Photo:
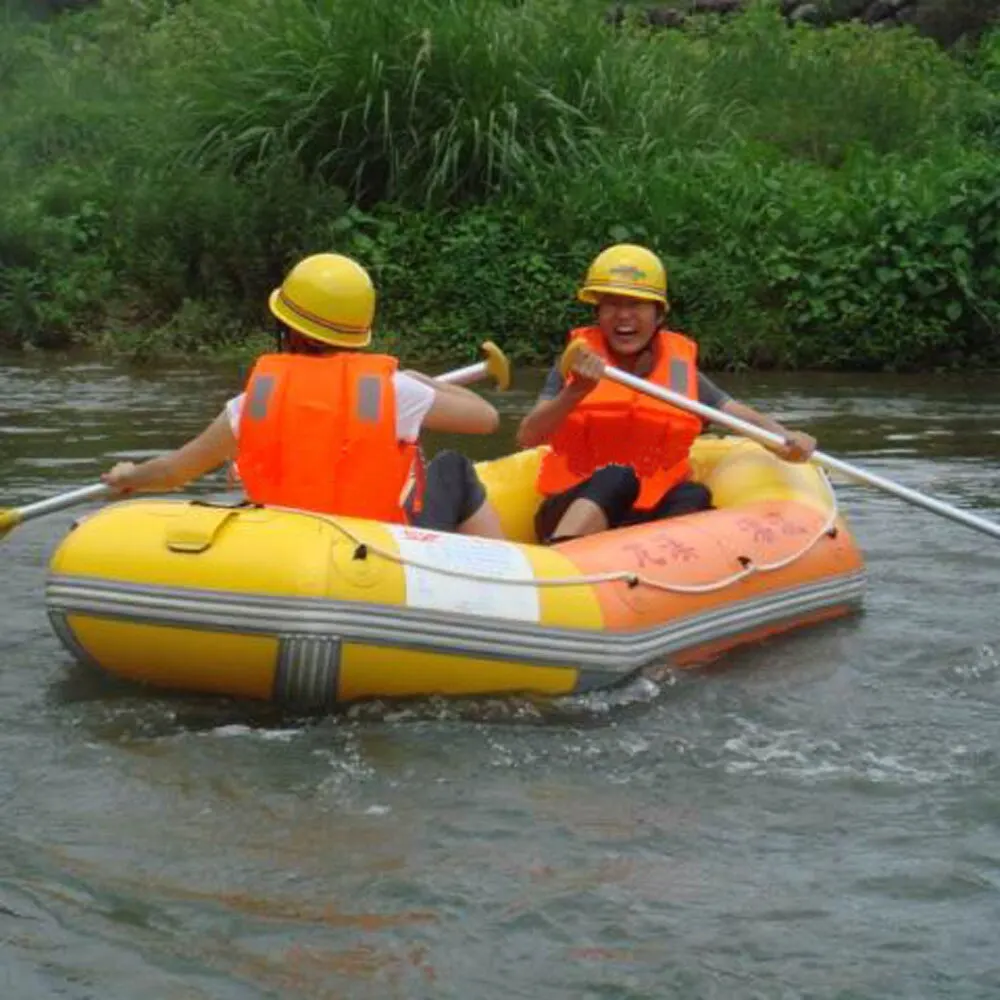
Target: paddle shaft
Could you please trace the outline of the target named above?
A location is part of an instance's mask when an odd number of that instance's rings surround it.
[[[0,511],[0,538],[19,524],[95,500],[107,499],[113,493],[103,482],[88,486],[79,488],[17,508]],[[459,368],[435,377],[435,381],[448,384],[465,385],[478,381],[488,376],[495,377],[502,388],[506,388],[505,379],[510,378],[506,358],[498,348],[488,342],[484,347],[488,360]]]
[[[73,490],[17,508],[20,522],[47,515],[76,505],[103,498],[110,495],[110,490],[104,483],[99,483]]]
[[[483,361],[454,370],[434,377],[434,380],[445,384],[466,385],[479,381],[489,373],[488,362]]]
[[[466,385],[488,377],[493,378],[497,389],[502,392],[508,388],[510,383],[510,368],[509,361],[497,345],[487,339],[480,348],[485,360],[435,377],[435,381],[447,384]]]
[[[819,451],[815,451],[809,458],[812,462],[830,471],[838,473],[854,481],[880,489],[912,504],[994,537],[1000,540],[1000,524],[996,523]],[[609,365],[605,365],[604,377],[628,387],[700,416],[706,420],[728,428],[764,445],[781,446],[786,442],[781,435],[767,430]]]

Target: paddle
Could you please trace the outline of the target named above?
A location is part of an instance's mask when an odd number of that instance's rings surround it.
[[[854,481],[880,489],[912,504],[994,537],[1000,540],[1000,524],[996,523],[819,451],[814,451],[809,460],[830,471],[838,473]],[[781,436],[641,378],[637,377],[610,365],[605,365],[604,377],[701,417],[745,436],[763,445],[779,446],[786,443]],[[577,354],[587,346],[577,339],[568,345],[560,361],[560,369],[565,377],[570,373]]]
[[[79,488],[18,508],[0,510],[0,540],[19,524],[93,500],[104,498],[110,494],[108,487],[101,483]]]
[[[510,384],[510,363],[502,351],[493,341],[484,341],[480,349],[486,360],[436,376],[435,380],[443,383],[463,385],[472,383],[487,377],[493,378],[498,391],[506,391]]]
[[[0,509],[0,540],[20,524],[94,500],[106,499],[113,493],[104,483],[98,483],[65,492],[18,508]],[[467,385],[488,377],[494,380],[499,391],[505,391],[510,385],[510,364],[502,350],[490,340],[480,346],[486,360],[436,376],[434,380],[449,384]]]

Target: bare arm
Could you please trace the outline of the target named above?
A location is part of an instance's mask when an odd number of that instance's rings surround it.
[[[589,390],[582,390],[578,382],[569,382],[560,391],[556,397],[539,401],[522,420],[517,433],[517,444],[523,448],[531,448],[546,442],[558,429],[569,414],[585,396]]]
[[[422,421],[422,428],[433,431],[468,434],[489,434],[495,432],[499,425],[499,415],[494,406],[474,392],[462,386],[441,383],[419,373],[408,370],[404,374],[429,386],[434,389],[434,400]]]
[[[729,399],[720,407],[722,411],[756,426],[779,435],[787,441],[785,447],[772,449],[781,457],[790,461],[806,461],[816,448],[816,440],[805,432],[791,430],[772,418],[736,400]]]
[[[578,352],[573,363],[570,377],[563,383],[557,395],[550,399],[541,399],[523,419],[517,432],[517,443],[523,448],[530,448],[548,441],[580,401],[596,388],[604,372],[604,363],[596,354],[586,349]]]
[[[119,463],[101,478],[117,492],[145,491],[156,492],[177,489],[217,467],[235,456],[237,447],[227,413],[224,411],[198,436],[174,451],[139,464],[128,462]]]

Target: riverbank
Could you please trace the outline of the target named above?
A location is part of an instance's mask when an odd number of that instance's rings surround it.
[[[987,36],[975,54],[951,55],[906,29],[884,33],[845,24],[821,32],[788,27],[777,4],[759,3],[742,16],[675,33],[605,25],[599,3],[420,0],[404,7],[381,0],[358,6],[335,0],[200,0],[155,10],[121,0],[38,24],[9,18],[0,40],[0,179],[15,196],[0,204],[0,327],[3,345],[51,348],[79,342],[140,357],[235,350],[266,323],[265,296],[296,257],[323,248],[352,254],[372,270],[381,293],[378,320],[384,343],[431,362],[468,355],[485,336],[498,340],[519,363],[538,363],[556,353],[567,329],[587,319],[572,295],[589,259],[604,245],[624,238],[654,246],[669,265],[673,324],[698,338],[708,367],[904,369],[970,367],[1000,363],[1000,142],[1000,36]]]

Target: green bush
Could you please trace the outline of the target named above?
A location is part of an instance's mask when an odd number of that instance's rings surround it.
[[[652,33],[636,25],[611,30],[601,19],[604,3],[566,0],[365,0],[106,0],[100,5],[37,24],[8,12],[0,37],[0,208],[0,345],[101,343],[138,353],[232,348],[263,323],[266,295],[297,256],[327,248],[351,253],[372,269],[379,286],[381,339],[412,356],[455,358],[489,335],[524,361],[552,356],[569,327],[587,318],[572,296],[588,261],[602,246],[622,238],[650,244],[670,269],[672,322],[697,336],[709,364],[894,368],[998,361],[1000,35],[987,36],[977,51],[950,56],[910,31],[874,32],[849,24],[822,31],[787,27],[773,2],[758,2],[743,18],[704,20],[692,31]]]
[[[410,3],[270,0],[220,6],[201,0],[217,24],[216,33],[188,68],[185,109],[199,136],[198,157],[238,169],[289,149],[299,162],[369,203],[389,199],[430,202],[479,198],[516,189],[527,176],[551,179],[566,167],[617,146],[637,148],[650,162],[679,148],[712,149],[745,138],[762,140],[788,156],[836,166],[859,143],[879,151],[916,152],[961,133],[970,89],[960,67],[932,44],[907,33],[879,33],[851,24],[825,31],[788,30],[774,5],[760,4],[738,19],[712,22],[698,34],[609,32],[566,0],[539,0],[512,8],[495,0],[414,0]]]

